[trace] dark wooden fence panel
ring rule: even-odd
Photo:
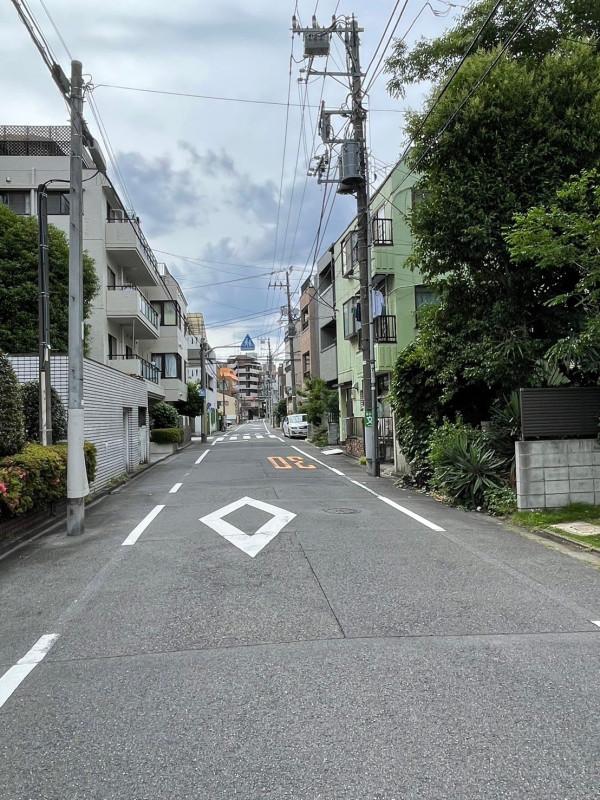
[[[600,387],[557,387],[555,388],[529,388],[520,390],[522,433],[523,439],[591,438],[598,435],[600,420]]]

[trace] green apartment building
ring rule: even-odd
[[[410,342],[415,335],[416,311],[420,305],[431,300],[431,292],[422,283],[420,275],[405,266],[412,247],[408,215],[417,197],[413,187],[418,178],[399,162],[371,199],[372,237],[371,273],[373,290],[381,292],[383,299],[383,312],[375,320],[375,346],[379,421],[380,456],[381,460],[391,460],[393,456],[392,416],[388,399],[391,374],[398,352]],[[335,272],[335,290],[338,386],[340,403],[340,440],[348,443],[348,448],[356,453],[362,452],[364,412],[360,323],[356,315],[356,308],[359,301],[358,258],[356,243],[356,217],[332,247]]]

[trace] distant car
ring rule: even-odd
[[[284,418],[282,428],[284,436],[291,438],[297,437],[302,438],[306,438],[308,435],[308,423],[306,414],[294,414]]]

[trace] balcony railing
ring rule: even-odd
[[[374,318],[374,325],[375,339],[376,343],[396,343],[397,339],[396,334],[396,317],[393,315],[381,315]]]
[[[135,374],[155,384],[160,384],[160,369],[140,356],[133,354],[113,354],[109,356],[109,360],[126,360],[138,362],[137,363],[138,368]]]
[[[374,218],[372,221],[372,242],[374,246],[389,246],[393,245],[393,232],[392,219],[388,218]]]
[[[159,265],[155,255],[146,239],[142,231],[137,217],[130,216],[124,212],[117,214],[113,213],[108,215],[107,222],[111,224],[126,224],[131,226],[141,248],[156,272],[157,276],[160,274]]]
[[[131,284],[129,285],[125,284],[125,285],[108,286],[107,288],[112,291],[120,291],[137,292],[137,304],[139,312],[156,328],[158,328],[159,321],[159,317],[158,313],[142,293],[137,286]]]

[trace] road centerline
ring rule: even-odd
[[[156,505],[144,518],[130,533],[122,543],[122,546],[129,546],[134,545],[143,532],[165,507],[165,505]]]
[[[179,483],[175,483],[171,489],[170,488],[169,493],[177,493],[183,484],[180,481]]]
[[[42,635],[27,653],[13,666],[8,669],[0,678],[0,706],[1,708],[22,682],[36,666],[47,654],[59,636],[57,633]]]
[[[199,464],[205,459],[209,452],[209,450],[206,450],[201,454],[195,462],[195,464]]]

